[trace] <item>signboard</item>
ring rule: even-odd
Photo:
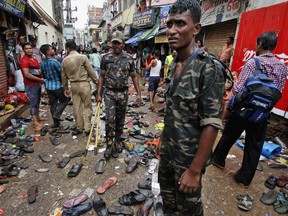
[[[6,40],[16,39],[18,36],[18,29],[17,28],[13,28],[15,29],[6,30],[4,33],[6,37]]]
[[[151,4],[152,8],[153,6],[156,7],[168,5],[172,5],[175,1],[176,3],[176,0],[152,0]]]
[[[147,10],[139,12],[134,13],[133,18],[133,26],[138,27],[148,27],[154,25],[154,10],[152,9],[147,9]]]
[[[122,13],[119,13],[119,14],[112,18],[111,20],[111,24],[112,28],[116,27],[122,23]]]
[[[23,18],[24,16],[25,9],[27,2],[27,0],[0,0],[0,8],[8,12],[13,14],[18,17]]]
[[[273,52],[274,55],[288,67],[288,50],[287,46],[288,30],[288,2],[276,5],[251,11],[243,13],[241,17],[241,21],[239,25],[239,29],[233,57],[232,65],[231,69],[239,74],[247,61],[255,56],[255,48],[256,40],[262,32],[273,31],[279,32],[277,45]],[[284,112],[288,106],[288,81],[286,78],[286,83],[282,93],[282,97],[273,110],[273,112],[279,115],[284,115]]]
[[[204,26],[210,25],[238,18],[239,17],[239,13],[238,8],[239,10],[239,4],[238,0],[226,0],[218,1],[210,0],[206,0],[204,1],[203,1],[201,6],[202,8],[202,12],[201,19],[200,23]]]
[[[168,13],[171,7],[172,6],[164,6],[166,7],[161,7],[160,12],[160,29],[165,28],[166,28],[166,23],[168,19],[169,15]]]

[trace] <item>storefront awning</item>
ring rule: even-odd
[[[140,31],[142,32],[139,32],[125,42],[125,44],[130,44],[135,46],[136,45],[137,45],[138,40],[140,36],[144,33],[144,31]]]
[[[143,41],[148,40],[152,38],[158,33],[159,27],[159,22],[157,22],[152,29],[147,30],[139,37],[138,41]]]
[[[131,38],[126,41],[125,44],[130,44],[136,46],[139,41],[143,41],[148,40],[152,38],[158,33],[159,27],[159,23],[157,23],[154,27],[148,30],[143,31],[139,32]]]

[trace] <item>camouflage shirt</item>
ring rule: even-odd
[[[222,101],[225,77],[222,70],[215,71],[215,66],[212,60],[208,56],[206,52],[199,50],[191,57],[189,59],[185,67],[179,76],[175,77],[174,72],[177,58],[170,64],[170,77],[171,81],[167,90],[166,108],[165,123],[165,127],[163,133],[163,144],[169,144],[169,146],[173,147],[173,155],[178,153],[192,156],[197,152],[200,137],[203,127],[207,125],[211,125],[220,129],[222,128],[221,118],[222,108]]]
[[[103,56],[101,61],[100,70],[100,74],[105,75],[105,81],[104,86],[109,89],[118,90],[122,90],[126,88],[128,88],[128,80],[129,76],[134,77],[132,76],[136,76],[135,68],[133,59],[130,55],[123,51],[120,55],[119,59],[115,58],[113,54],[114,53],[109,53]]]

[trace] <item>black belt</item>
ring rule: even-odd
[[[86,80],[81,80],[79,81],[69,81],[72,83],[85,82],[90,82]]]
[[[128,87],[119,88],[115,88],[105,87],[106,89],[116,92],[123,92],[128,90]]]

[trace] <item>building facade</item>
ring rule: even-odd
[[[87,14],[88,16],[88,27],[89,39],[88,43],[90,44],[90,47],[100,47],[99,43],[102,41],[101,27],[100,29],[99,27],[99,23],[100,25],[103,15],[103,8],[100,8],[92,6],[89,5]]]

